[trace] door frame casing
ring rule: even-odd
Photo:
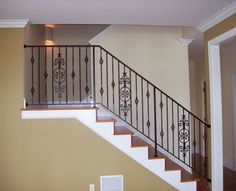
[[[230,39],[236,35],[236,27],[216,37],[208,42],[208,47],[209,69],[209,73],[210,95],[210,104],[211,126],[211,152],[212,160],[211,158],[212,168],[212,190],[217,191],[222,191],[223,189],[223,135],[222,120],[222,98],[221,77],[220,54],[220,44],[225,41]]]

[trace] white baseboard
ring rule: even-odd
[[[235,169],[236,165],[234,162],[234,161],[226,159],[224,159],[224,166],[232,170],[236,171],[236,167]]]

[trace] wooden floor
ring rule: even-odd
[[[229,169],[225,167],[224,168],[224,191],[236,191],[236,172]]]

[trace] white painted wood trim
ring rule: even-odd
[[[0,20],[0,28],[25,28],[28,23],[29,23],[29,19],[23,19],[21,20]]]
[[[208,46],[209,68],[210,92],[210,100],[211,122],[211,131],[212,165],[212,191],[223,191],[223,139],[222,132],[223,134],[222,123],[222,99],[221,78],[220,55],[220,43],[221,43],[235,36],[236,36],[236,27],[213,39],[208,42]]]
[[[185,46],[189,46],[192,42],[194,39],[180,38],[175,39],[182,45]]]
[[[219,23],[232,15],[236,13],[236,1],[234,2],[233,2],[229,5],[223,9],[213,16],[204,21],[197,26],[195,28],[200,31],[203,32],[207,31],[209,29],[215,25]]]
[[[233,166],[232,168],[235,172],[236,170],[236,74],[233,74],[232,79],[233,84],[232,82],[232,84],[233,88],[232,86],[233,94],[233,131],[234,147],[234,157]]]
[[[223,161],[224,167],[230,168],[228,169],[234,170],[234,162],[230,160],[228,160],[224,158],[224,163]]]

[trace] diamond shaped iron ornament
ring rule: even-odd
[[[163,102],[161,100],[160,105],[160,107],[163,108]]]
[[[31,94],[33,95],[35,92],[35,90],[33,86],[31,89]]]
[[[146,126],[147,124],[148,129],[150,126],[150,121],[148,120]]]
[[[74,80],[75,77],[75,74],[74,69],[71,74],[71,76]]]
[[[138,105],[139,101],[137,97],[135,99],[135,104]]]
[[[48,75],[48,74],[45,70],[44,74],[44,78],[47,79]]]
[[[102,65],[104,62],[102,56],[99,61],[100,64]]]
[[[100,94],[103,95],[104,91],[103,87],[101,87],[100,90]]]
[[[147,98],[151,97],[150,96],[150,94],[148,90],[146,94]]]
[[[161,130],[160,135],[163,139],[164,136],[164,132],[165,131]]]
[[[113,80],[111,85],[113,89],[115,86],[115,82]]]
[[[175,127],[173,123],[171,126],[172,131],[176,130],[175,129]]]
[[[85,60],[84,58],[86,64],[87,64],[89,60],[86,54]]]
[[[33,56],[31,59],[31,64],[33,65],[35,62],[35,60]]]
[[[89,91],[89,89],[87,85],[86,84],[85,91],[87,95]]]

